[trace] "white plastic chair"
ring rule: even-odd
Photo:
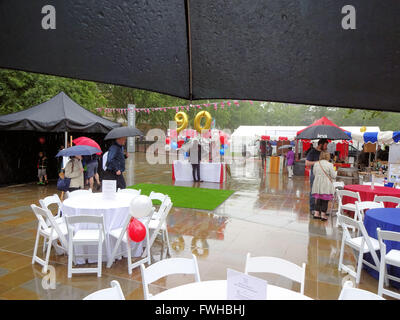
[[[53,246],[61,251],[66,252],[68,247],[67,239],[64,237],[68,234],[67,227],[64,223],[57,223],[54,218],[51,212],[47,209],[41,208],[33,204],[32,203],[31,207],[35,215],[38,220],[38,225],[37,232],[34,249],[32,260],[32,265],[36,262],[43,266],[44,272],[47,272],[48,267],[51,248]],[[37,256],[37,252],[39,243],[40,236],[44,237],[44,246],[47,240],[47,249],[45,257],[45,261]],[[57,240],[60,240],[61,246],[57,244]],[[48,224],[46,223],[46,219],[50,223]]]
[[[356,217],[356,208],[355,203],[351,203],[343,204],[343,197],[345,196],[353,198],[360,202],[362,201],[358,192],[354,192],[347,190],[337,190],[336,192],[338,199],[338,208],[337,215],[342,214],[343,216],[343,211],[346,210],[354,212],[355,219]],[[339,226],[338,219],[336,221],[336,227],[338,227]]]
[[[153,200],[158,200],[162,203],[165,199],[167,196],[167,195],[160,193],[159,193],[152,191],[149,196],[150,199]]]
[[[400,294],[390,290],[384,288],[384,283],[385,281],[387,286],[389,284],[387,278],[400,283],[400,278],[387,274],[386,265],[390,265],[396,267],[400,267],[400,250],[394,249],[390,250],[387,254],[387,249],[384,240],[389,241],[395,241],[400,242],[400,233],[396,232],[388,231],[383,231],[379,228],[377,228],[378,239],[380,246],[381,259],[380,264],[379,280],[378,289],[378,295],[381,296],[384,294],[395,298],[400,300]]]
[[[396,208],[400,208],[400,198],[392,196],[379,196],[375,195],[374,201],[382,203],[383,206],[384,204],[384,202],[388,202],[397,204]]]
[[[343,229],[343,233],[341,247],[338,269],[340,271],[344,271],[356,278],[356,284],[359,284],[362,267],[363,263],[368,266],[379,272],[380,263],[378,258],[376,252],[380,249],[378,240],[370,237],[369,236],[364,226],[363,222],[355,220],[349,217],[339,214],[338,215],[338,219],[339,223]],[[343,264],[343,260],[345,245],[347,245],[353,249],[359,252],[357,262],[357,270],[355,271]],[[354,227],[352,228],[357,229],[361,232],[361,236],[352,237],[349,231],[349,227]],[[373,259],[374,263],[373,265],[367,261],[363,259],[364,253],[370,253]]]
[[[148,285],[166,276],[176,274],[194,274],[196,282],[200,282],[200,275],[196,257],[195,255],[192,255],[192,259],[184,258],[175,258],[165,259],[160,261],[153,264],[146,269],[143,264],[140,266],[142,279],[144,299],[146,300],[150,299],[152,295],[149,292]]]
[[[53,215],[57,223],[63,223],[65,222],[63,218],[62,219],[62,214],[61,209],[62,203],[58,195],[56,194],[54,194],[54,195],[43,198],[45,199],[40,199],[39,202],[42,208],[47,209],[51,211],[49,208],[49,206],[53,204],[57,205],[57,214],[55,215]]]
[[[68,191],[66,192],[67,198],[78,196],[81,196],[88,195],[92,194],[92,190],[90,189],[86,190],[77,190],[70,192]]]
[[[345,185],[343,181],[334,181],[333,184],[335,190],[334,195],[334,197],[332,203],[331,216],[333,219],[333,212],[335,204],[338,200],[337,190],[341,190],[343,189]]]
[[[115,257],[124,254],[121,252],[117,254],[117,250],[119,249],[122,241],[127,247],[127,256],[128,272],[131,276],[133,269],[145,263],[151,264],[151,256],[150,251],[151,247],[149,239],[150,239],[148,226],[152,216],[153,212],[148,216],[147,216],[144,222],[142,221],[146,229],[146,234],[145,239],[146,243],[142,258],[134,263],[132,263],[131,245],[131,241],[128,236],[127,232],[127,228],[132,218],[129,214],[126,219],[121,228],[114,229],[109,232],[109,236],[118,239],[114,247],[110,258],[107,264],[107,268],[110,268],[114,261]]]
[[[68,251],[69,256],[68,259],[68,278],[71,278],[73,273],[97,273],[97,277],[101,277],[102,267],[102,254],[103,242],[105,242],[107,247],[107,241],[105,241],[105,233],[103,216],[98,216],[82,215],[80,216],[72,216],[66,217],[69,238]],[[98,259],[96,268],[72,268],[72,263],[75,257],[80,256],[90,256],[87,254],[82,254],[78,255],[74,253],[74,246],[79,246],[84,245],[92,246],[97,245],[98,249]],[[97,225],[97,229],[83,229],[74,231],[74,226],[77,224],[90,224]]]
[[[384,208],[383,203],[371,201],[360,201],[362,202],[357,201],[355,202],[356,208],[356,213],[354,218],[355,220],[364,221],[364,219],[365,211],[370,209],[379,208]]]
[[[125,193],[133,195],[140,195],[141,193],[141,189],[138,190],[129,188],[127,189],[122,189],[118,188],[118,192],[121,193]]]
[[[148,226],[150,233],[151,231],[150,244],[151,248],[154,242],[160,231],[162,235],[162,240],[161,259],[164,251],[164,246],[166,243],[167,251],[167,256],[171,256],[171,251],[168,233],[167,225],[166,220],[169,213],[173,205],[170,198],[166,197],[160,208],[158,212],[153,214]]]
[[[275,257],[251,257],[250,253],[247,254],[245,269],[245,274],[248,274],[249,272],[256,273],[270,273],[279,275],[287,278],[293,281],[300,283],[301,287],[299,292],[304,295],[305,273],[306,269],[306,265],[304,262],[301,267],[293,263],[283,259]]]
[[[83,300],[125,300],[125,298],[120,285],[118,281],[114,280],[109,284],[111,284],[111,288],[110,288],[99,290],[85,297]]]
[[[347,280],[343,286],[343,287],[339,297],[338,300],[385,300],[384,298],[369,291],[364,290],[356,288],[353,288],[352,282]]]

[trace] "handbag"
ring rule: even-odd
[[[64,192],[68,191],[70,185],[71,179],[71,178],[62,177],[61,174],[57,182],[57,190],[64,191]]]

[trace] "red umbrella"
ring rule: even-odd
[[[81,137],[74,139],[73,142],[76,145],[82,145],[91,146],[97,148],[101,150],[101,149],[98,143],[92,139],[87,137]],[[102,152],[98,153],[97,154],[97,155],[101,155]]]

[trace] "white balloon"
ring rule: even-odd
[[[152,203],[151,199],[147,196],[143,195],[138,195],[131,201],[130,206],[130,215],[134,217],[135,218],[139,218],[147,216],[151,213],[152,209]]]

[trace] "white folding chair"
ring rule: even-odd
[[[371,201],[360,201],[362,202],[356,201],[355,203],[356,209],[356,213],[354,218],[355,220],[364,221],[364,217],[366,209],[367,210],[377,208],[384,208],[383,203]]]
[[[344,271],[356,278],[356,284],[359,284],[362,268],[363,263],[368,266],[379,272],[380,263],[378,258],[376,252],[380,249],[378,240],[375,239],[369,236],[362,221],[357,221],[349,217],[345,216],[341,214],[338,214],[338,219],[339,223],[343,229],[343,233],[341,247],[338,269],[340,271]],[[353,249],[359,252],[357,262],[357,271],[354,271],[346,265],[343,264],[343,260],[345,245],[347,245]],[[361,232],[361,236],[352,237],[348,229],[351,227],[357,229]],[[374,265],[363,259],[364,253],[370,253],[373,259]]]
[[[333,213],[336,201],[337,203],[338,201],[338,199],[337,190],[341,190],[343,189],[345,185],[343,181],[334,181],[333,184],[335,190],[334,193],[334,197],[332,203],[331,212],[331,216],[333,219]]]
[[[55,215],[53,215],[55,219],[56,222],[59,223],[65,222],[63,218],[62,219],[62,214],[61,209],[62,203],[58,195],[56,194],[54,194],[54,195],[43,198],[45,199],[40,199],[39,202],[42,208],[47,209],[51,211],[49,208],[49,206],[54,204],[57,205],[57,214]]]
[[[142,221],[146,229],[146,234],[145,239],[146,243],[142,258],[134,263],[132,263],[131,245],[131,241],[127,233],[127,228],[133,216],[129,215],[126,218],[126,219],[121,228],[114,229],[109,232],[109,236],[118,239],[114,247],[110,258],[107,264],[107,268],[110,268],[114,261],[115,257],[123,254],[123,252],[116,253],[120,246],[122,241],[127,247],[127,253],[128,273],[131,274],[133,269],[145,263],[151,264],[151,256],[150,251],[151,247],[149,239],[150,239],[148,226],[151,219],[152,211],[149,216],[145,217]]]
[[[353,285],[351,281],[346,281],[343,287],[339,297],[338,300],[385,300],[384,298],[369,291],[364,290],[356,288],[353,288]]]
[[[70,216],[66,217],[69,238],[68,251],[69,256],[68,259],[68,278],[71,278],[73,273],[97,273],[97,277],[101,277],[102,267],[102,253],[103,243],[105,242],[107,247],[107,241],[105,241],[105,233],[103,216],[80,215],[82,216]],[[91,256],[88,254],[75,254],[75,246],[80,246],[82,245],[92,246],[97,245],[98,248],[97,253],[98,258],[97,260],[97,268],[73,268],[72,265],[73,260],[78,256]],[[85,229],[77,230],[77,224],[89,224],[93,229]],[[96,228],[92,227],[96,226]]]
[[[92,194],[92,190],[90,189],[86,190],[76,190],[71,192],[67,191],[66,196],[67,194],[67,198],[78,196],[81,196],[88,195]]]
[[[143,267],[145,266],[140,264],[142,280],[144,299],[149,300],[152,296],[149,292],[148,286],[159,279],[169,275],[180,274],[194,274],[196,282],[200,282],[200,275],[196,257],[195,255],[192,255],[192,259],[184,258],[171,258],[162,260],[153,264],[147,268]]]
[[[384,204],[384,202],[388,202],[397,204],[396,208],[400,208],[400,198],[392,196],[381,196],[375,195],[374,201],[382,203],[383,206]]]
[[[167,196],[167,195],[160,193],[159,193],[152,191],[149,196],[151,200],[158,200],[162,203],[165,199]]]
[[[166,197],[159,210],[157,213],[154,213],[149,223],[149,231],[151,232],[150,243],[150,247],[152,247],[155,240],[161,230],[162,240],[161,259],[163,256],[164,250],[164,246],[166,243],[167,250],[166,255],[171,257],[171,251],[168,233],[167,225],[166,220],[169,213],[173,205],[170,198]]]
[[[32,203],[31,207],[35,215],[38,220],[38,225],[37,232],[34,249],[32,260],[32,265],[36,262],[43,266],[44,272],[47,272],[48,267],[51,248],[53,246],[59,250],[66,252],[68,247],[67,241],[65,237],[68,233],[66,223],[57,223],[54,218],[51,212],[47,209],[41,208],[33,204]],[[47,249],[45,257],[45,261],[37,256],[37,252],[39,243],[40,235],[44,238],[44,246],[47,240]],[[57,240],[60,240],[61,246],[57,244]],[[46,223],[46,219],[50,223],[48,224]]]
[[[138,190],[136,189],[127,188],[129,189],[121,189],[119,187],[117,192],[121,193],[125,193],[133,195],[140,195],[141,193],[141,189]]]
[[[354,192],[347,190],[337,190],[336,192],[338,199],[338,208],[337,215],[342,214],[343,216],[344,210],[354,212],[355,219],[356,217],[356,208],[355,203],[351,203],[343,204],[343,197],[346,196],[352,198],[354,198],[356,202],[357,201],[361,202],[361,200],[360,196],[358,192]],[[339,226],[338,219],[336,221],[336,227],[338,227]]]
[[[400,283],[400,278],[388,274],[387,271],[386,265],[389,265],[400,268],[400,250],[396,249],[391,249],[388,253],[384,240],[389,241],[393,241],[400,242],[400,233],[396,232],[388,231],[383,231],[379,228],[377,228],[378,239],[380,246],[381,259],[380,264],[379,280],[378,289],[378,295],[381,296],[384,294],[395,298],[400,300],[400,294],[390,290],[384,288],[384,281],[388,286],[388,279],[395,281]]]
[[[300,283],[301,287],[299,292],[304,295],[305,273],[306,269],[306,265],[304,262],[301,267],[293,263],[283,259],[275,257],[251,257],[250,253],[247,254],[245,269],[245,274],[248,274],[249,272],[256,273],[270,273],[279,275],[287,278],[293,281]]]
[[[109,284],[111,284],[111,288],[110,288],[99,290],[85,297],[83,300],[125,300],[125,298],[120,285],[118,281],[114,280]]]

